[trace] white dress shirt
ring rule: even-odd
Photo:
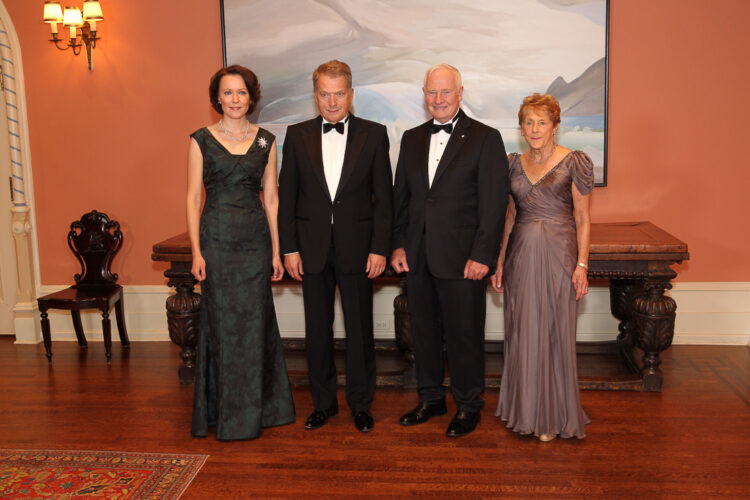
[[[348,132],[348,114],[344,121],[344,133],[340,134],[335,129],[331,130],[327,133],[323,133],[322,125],[321,123],[322,145],[322,155],[325,178],[332,201],[335,197],[341,175],[345,152]],[[323,118],[322,123],[331,123]]]
[[[431,187],[438,166],[451,135],[441,129],[438,133],[431,134],[428,161],[428,174],[429,186]],[[457,112],[451,120],[445,123],[453,123],[454,129],[457,122]],[[433,119],[433,124],[442,125],[441,123]]]
[[[340,134],[334,129],[325,134],[321,123],[322,151],[322,155],[325,178],[332,201],[335,197],[337,188],[340,180],[344,158],[348,131],[348,121],[349,117],[348,114],[344,121],[344,133]],[[330,123],[326,119],[321,117],[323,123]],[[293,252],[285,255],[292,255],[300,252]],[[333,213],[330,220],[333,225]]]

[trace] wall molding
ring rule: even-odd
[[[678,302],[674,344],[750,345],[750,282],[701,283],[677,283],[669,293]],[[167,286],[124,286],[126,323],[131,341],[168,341],[165,301],[172,292]],[[579,307],[578,326],[578,341],[601,341],[614,340],[617,333],[617,320],[609,313],[609,293],[606,287],[592,287]],[[301,288],[293,284],[280,284],[273,287],[277,316],[282,336],[286,338],[304,338],[304,320]],[[385,340],[394,338],[392,303],[399,291],[397,286],[376,286],[374,300],[375,339]],[[486,340],[496,341],[503,340],[502,295],[488,290],[487,303]],[[49,310],[53,340],[75,340],[70,314],[65,311]],[[81,314],[88,340],[102,341],[100,316],[95,310]],[[334,329],[336,338],[344,338],[341,308],[337,299]],[[40,294],[51,293],[66,287],[43,285]],[[17,343],[32,343],[40,341],[40,337],[33,340],[17,340]],[[117,341],[116,324],[112,321],[113,339]]]
[[[21,48],[16,30],[4,3],[0,0],[0,68],[2,80],[2,95],[7,114],[12,205],[10,209],[12,221],[12,234],[15,244],[15,257],[17,269],[17,291],[16,302],[13,309],[16,340],[31,342],[40,336],[40,327],[35,322],[36,302],[35,298],[40,287],[40,271],[33,184],[24,75]]]

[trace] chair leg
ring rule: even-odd
[[[123,349],[128,349],[130,345],[129,339],[127,333],[124,314],[124,297],[121,296],[120,300],[115,303],[116,322],[117,322],[118,331],[121,343]]]
[[[79,344],[81,348],[87,348],[87,341],[83,330],[81,318],[80,311],[75,310],[71,310],[71,312],[75,333]]]
[[[50,323],[48,319],[48,314],[46,310],[42,310],[41,313],[41,325],[43,337],[44,344],[49,364],[51,362],[52,355],[51,350],[51,342]]]
[[[103,333],[107,362],[109,363],[111,359],[111,324],[108,311],[104,311],[102,314],[102,321]]]

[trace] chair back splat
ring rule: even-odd
[[[118,275],[111,272],[112,261],[122,244],[122,236],[119,223],[109,219],[106,214],[94,210],[83,215],[80,220],[71,223],[68,235],[68,245],[81,265],[81,273],[73,275],[78,287],[92,285],[111,285],[117,282]]]

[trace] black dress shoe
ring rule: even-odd
[[[367,432],[371,431],[374,426],[374,420],[370,413],[366,411],[358,411],[353,415],[354,423],[355,427],[361,432]]]
[[[431,417],[443,415],[447,413],[446,402],[444,400],[438,403],[420,403],[416,408],[402,416],[399,421],[400,425],[409,426],[420,424],[428,421]]]
[[[465,410],[459,410],[449,425],[446,431],[446,435],[449,437],[459,437],[467,435],[474,431],[480,420],[480,412],[473,412]]]
[[[307,419],[305,423],[305,428],[308,430],[313,430],[318,428],[322,426],[326,423],[328,418],[335,416],[338,412],[338,406],[331,408],[327,410],[317,410],[313,411]]]

